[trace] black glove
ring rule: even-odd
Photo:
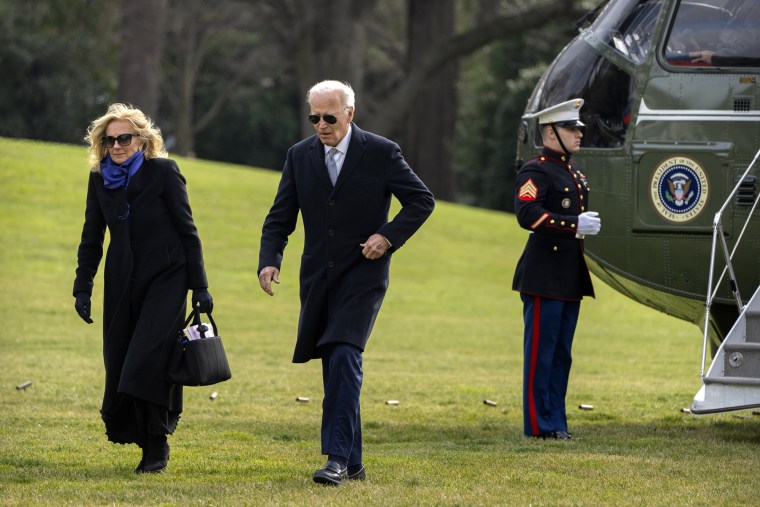
[[[85,292],[79,292],[75,294],[75,309],[80,317],[89,324],[93,324],[93,320],[90,318],[91,312],[91,299],[89,294]]]
[[[192,302],[193,308],[197,308],[202,313],[210,314],[213,309],[213,300],[208,290],[204,289],[193,289]]]

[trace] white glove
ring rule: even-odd
[[[601,228],[601,221],[598,217],[598,212],[589,211],[582,213],[578,216],[578,220],[577,233],[583,235],[595,235],[599,233]]]

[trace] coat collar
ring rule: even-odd
[[[332,193],[337,192],[356,167],[365,152],[367,139],[364,131],[359,128],[355,123],[352,123],[351,133],[351,137],[342,167],[334,188],[329,178],[325,161],[324,150],[324,145],[320,142],[319,137],[315,135],[309,147],[310,154],[309,155],[312,165],[318,176],[328,188],[332,188]]]

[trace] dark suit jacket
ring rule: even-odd
[[[303,362],[321,356],[319,347],[328,343],[343,342],[364,349],[388,286],[390,255],[371,261],[363,257],[360,245],[376,232],[384,236],[392,243],[391,253],[397,251],[426,220],[434,208],[433,195],[406,163],[397,144],[389,140],[361,130],[353,123],[351,140],[335,188],[330,182],[325,162],[324,146],[315,134],[290,148],[274,203],[263,225],[258,272],[268,265],[280,268],[287,239],[295,228],[299,210],[302,217],[305,235],[300,274],[300,293],[301,305],[297,341],[292,361]],[[392,194],[400,201],[402,208],[390,223],[388,217]]]
[[[129,414],[121,395],[149,401],[177,413],[182,409],[182,386],[173,386],[165,382],[165,365],[176,335],[184,319],[188,288],[207,288],[200,240],[193,220],[183,177],[173,159],[146,159],[130,182],[128,188],[108,189],[104,187],[102,174],[95,172],[90,173],[83,230],[78,252],[78,264],[73,292],[92,293],[94,277],[101,262],[106,226],[110,234],[104,274],[104,297],[103,330],[106,383],[101,412],[109,439],[121,443],[136,442]]]
[[[594,297],[593,287],[584,256],[583,240],[575,238],[579,214],[588,210],[588,189],[584,174],[565,156],[545,147],[540,156],[525,164],[518,173],[515,186],[515,211],[519,225],[531,232],[523,253],[517,265],[513,281],[513,289],[523,293],[565,300],[581,300],[585,294]]]

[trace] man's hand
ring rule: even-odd
[[[689,57],[693,59],[691,61],[695,63],[699,62],[703,62],[711,65],[713,56],[714,56],[715,52],[707,50],[700,51],[690,52]]]
[[[273,266],[268,266],[263,268],[259,274],[259,282],[261,287],[265,292],[271,296],[274,294],[271,283],[273,281],[279,285],[279,269]]]
[[[578,218],[578,223],[577,230],[578,234],[587,235],[594,235],[598,234],[601,228],[601,221],[598,217],[598,212],[589,211],[580,214]]]
[[[359,245],[362,247],[362,255],[370,260],[374,260],[384,256],[390,247],[389,241],[383,236],[379,234],[373,234],[363,243]]]

